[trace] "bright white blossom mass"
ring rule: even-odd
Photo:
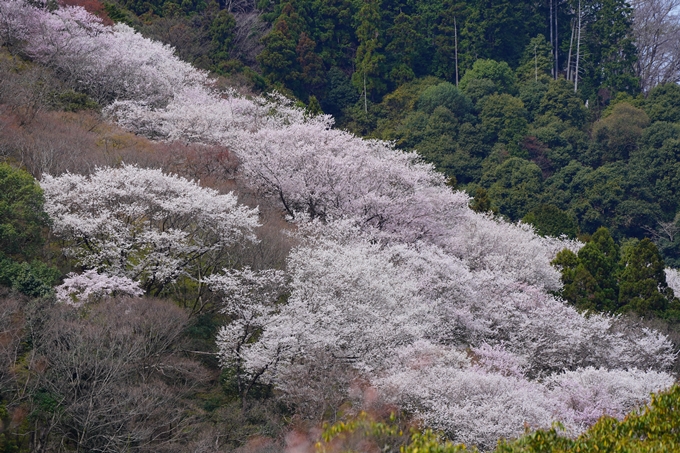
[[[572,435],[581,432],[604,413],[617,417],[648,401],[650,392],[666,388],[674,381],[668,371],[676,357],[670,341],[661,333],[632,325],[617,316],[581,314],[552,294],[561,287],[559,272],[549,264],[560,249],[579,250],[580,242],[538,236],[529,225],[517,225],[468,209],[469,197],[448,187],[445,178],[414,153],[401,152],[385,141],[365,140],[333,128],[330,116],[311,117],[281,98],[247,98],[213,89],[204,73],[179,60],[169,47],[145,39],[123,24],[108,28],[79,8],[62,8],[52,12],[15,0],[0,2],[0,38],[22,48],[24,53],[67,74],[74,85],[106,104],[106,113],[124,127],[151,138],[222,144],[239,156],[242,176],[262,193],[271,197],[297,224],[300,244],[291,251],[285,270],[196,269],[204,258],[234,243],[253,241],[258,212],[239,205],[232,194],[223,195],[178,177],[131,166],[98,169],[91,175],[44,176],[42,183],[55,233],[68,241],[67,251],[82,267],[138,281],[146,291],[159,288],[183,275],[204,283],[222,297],[222,309],[231,321],[218,333],[217,344],[223,367],[235,366],[244,379],[265,379],[291,398],[323,398],[302,389],[295,376],[321,376],[320,382],[334,382],[349,395],[350,375],[369,383],[386,400],[419,417],[427,426],[442,430],[455,440],[490,449],[499,438],[520,436],[526,428],[546,427],[559,420]],[[675,271],[669,273],[669,286],[678,287]]]
[[[215,190],[202,187],[195,182],[154,169],[146,169],[124,164],[119,168],[100,168],[88,176],[67,173],[57,177],[44,174],[41,184],[46,200],[45,209],[52,220],[54,233],[68,241],[65,251],[84,268],[93,269],[139,281],[146,292],[158,292],[166,285],[183,276],[197,279],[212,262],[211,258],[237,242],[256,240],[253,231],[258,224],[257,209],[250,209],[238,204],[234,194],[220,194]]]
[[[81,274],[71,273],[65,278],[63,284],[56,287],[56,297],[58,301],[75,307],[79,307],[90,301],[94,301],[106,296],[121,295],[135,297],[141,297],[145,292],[140,288],[139,283],[123,276],[112,276],[105,274],[101,274],[94,270],[87,270]]]
[[[0,39],[21,45],[21,51],[36,61],[57,69],[67,83],[86,92],[98,102],[131,99],[148,106],[166,105],[178,91],[194,86],[202,86],[207,80],[207,74],[176,58],[172,47],[144,38],[127,25],[117,24],[112,27],[104,26],[99,18],[87,12],[81,7],[64,6],[53,11],[39,7],[21,0],[9,0],[0,3]]]

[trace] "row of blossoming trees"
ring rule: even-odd
[[[376,388],[381,397],[457,440],[490,449],[500,437],[516,437],[527,427],[544,428],[559,420],[572,435],[582,432],[604,413],[619,417],[648,401],[649,393],[669,387],[675,379],[667,372],[676,358],[670,341],[660,333],[606,315],[583,315],[551,294],[560,288],[560,273],[549,264],[559,250],[580,248],[578,242],[537,236],[529,226],[512,224],[469,210],[467,195],[451,190],[445,179],[415,154],[396,151],[389,143],[361,139],[333,128],[330,116],[310,117],[281,97],[249,98],[213,88],[207,75],[178,60],[170,48],[144,38],[125,25],[106,26],[80,8],[64,7],[53,11],[18,0],[0,3],[0,40],[12,52],[54,69],[74,88],[104,104],[107,117],[130,130],[151,138],[226,146],[240,158],[240,175],[261,195],[276,203],[295,227],[298,243],[286,260],[285,269],[228,268],[230,247],[257,242],[258,211],[239,204],[234,194],[222,194],[161,170],[122,164],[116,168],[99,168],[91,174],[44,175],[41,182],[54,233],[65,241],[65,251],[84,271],[70,276],[58,290],[59,298],[78,307],[95,294],[168,295],[171,286],[189,282],[220,296],[221,310],[231,321],[220,330],[217,341],[222,366],[234,369],[243,399],[257,382],[271,385],[305,416],[321,418],[347,401],[361,398],[356,386]]]

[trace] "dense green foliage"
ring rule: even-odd
[[[265,47],[262,53],[268,61],[277,56],[289,63],[293,71],[282,71],[280,66],[262,64],[264,75],[274,84],[279,83],[305,100],[310,93],[324,100],[329,80],[322,76],[335,67],[349,75],[360,93],[364,93],[364,77],[367,96],[374,102],[404,83],[422,76],[433,75],[466,88],[471,80],[494,79],[491,75],[500,76],[496,90],[507,92],[515,78],[510,69],[522,66],[522,77],[526,78],[538,64],[527,56],[536,54],[541,46],[541,72],[553,70],[551,46],[546,49],[544,36],[551,35],[548,4],[534,2],[478,1],[363,2],[352,1],[332,2],[313,0],[285,0],[274,6],[264,17],[274,24],[274,31],[263,40]],[[589,56],[582,72],[585,97],[597,96],[597,90],[604,85],[609,90],[634,92],[638,89],[631,69],[636,55],[630,32],[632,9],[622,1],[587,3],[587,32],[582,44]],[[567,59],[570,50],[563,45],[572,32],[571,21],[577,14],[572,4],[558,4],[555,14],[557,39],[562,36],[562,45],[558,46],[558,59]],[[312,59],[316,59],[318,72],[313,75],[298,71]],[[492,67],[494,60],[502,63],[505,74]],[[471,82],[479,90],[479,82]],[[474,74],[464,75],[471,68]]]
[[[48,217],[42,209],[43,201],[42,191],[32,176],[26,172],[15,168],[6,163],[0,163],[0,249],[5,253],[15,258],[29,258],[43,244],[42,229],[47,226]]]
[[[664,263],[657,248],[650,239],[628,241],[620,250],[606,228],[599,228],[577,255],[567,249],[559,253],[553,263],[561,269],[564,286],[561,294],[564,299],[582,310],[617,312],[632,312],[646,316],[653,315],[665,317],[678,321],[680,302],[668,287],[664,270]]]
[[[415,149],[475,197],[479,187],[485,189],[492,209],[512,219],[532,223],[544,234],[560,235],[594,234],[599,227],[607,227],[617,240],[649,237],[657,244],[667,265],[678,265],[677,222],[679,181],[674,181],[678,173],[679,127],[677,123],[652,120],[661,111],[670,112],[674,90],[663,86],[654,89],[648,99],[622,97],[605,110],[599,119],[592,121],[597,112],[586,108],[566,80],[516,82],[518,96],[499,92],[491,79],[475,79],[479,84],[468,83],[463,91],[440,79],[420,79],[403,86],[387,96],[373,110],[377,118],[371,135],[396,141],[397,145],[406,149]],[[543,212],[542,222],[554,222],[553,229],[543,230],[536,215],[539,210]],[[551,213],[563,220],[548,221],[544,206],[552,206]],[[479,91],[486,85],[488,92]]]
[[[259,69],[270,86],[290,91],[306,102],[311,94],[321,99],[325,111],[337,113],[350,106],[339,104],[332,94],[337,89],[339,73],[343,73],[342,85],[348,85],[374,103],[406,82],[429,75],[466,87],[471,80],[494,77],[463,74],[474,67],[484,72],[478,61],[498,61],[519,72],[520,80],[543,80],[546,73],[553,76],[573,71],[575,62],[574,25],[578,12],[577,3],[556,1],[554,8],[543,2],[497,0],[445,1],[393,2],[346,0],[283,0],[274,2],[194,0],[118,0],[107,5],[106,10],[113,20],[135,22],[134,15],[143,17],[139,27],[171,42],[184,56],[207,67],[227,72],[243,69],[243,64]],[[632,9],[622,0],[609,0],[605,2],[583,2],[581,14],[582,23],[580,82],[582,96],[597,101],[599,96],[609,97],[612,92],[624,91],[633,94],[638,90],[632,67],[636,57],[631,32]],[[247,33],[249,27],[263,47],[256,48],[235,37],[234,30]],[[272,28],[254,26],[247,16],[255,11],[261,13],[261,22]],[[175,38],[161,28],[174,28]],[[502,91],[509,87],[502,82],[497,88]],[[473,87],[480,89],[479,82],[472,82]],[[353,116],[351,108],[343,113]],[[603,87],[608,93],[597,93]]]
[[[0,285],[11,287],[26,295],[37,297],[48,295],[60,276],[59,270],[38,260],[44,241],[44,234],[49,220],[42,208],[44,201],[42,191],[32,176],[25,171],[13,167],[6,163],[0,163]]]

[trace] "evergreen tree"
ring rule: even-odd
[[[389,59],[390,70],[387,76],[391,82],[398,86],[413,79],[416,75],[414,70],[418,69],[421,76],[427,69],[426,65],[417,60],[422,53],[422,43],[423,37],[419,31],[420,27],[419,18],[407,15],[402,12],[394,19],[394,23],[387,31],[387,37],[389,41],[385,48],[385,52]]]
[[[576,254],[568,250],[564,250],[558,254],[552,264],[561,269],[563,286],[562,297],[580,310],[586,310],[614,312],[618,307],[618,288],[617,276],[619,257],[619,249],[607,229],[603,227],[597,230],[586,245]]]
[[[619,255],[619,249],[607,228],[601,227],[592,236],[589,242],[577,253],[580,261],[588,272],[594,278],[598,285],[597,291],[591,296],[596,309],[600,311],[614,311],[616,307],[618,284],[617,279]]]
[[[434,45],[435,51],[433,65],[433,71],[434,75],[445,79],[455,84],[457,84],[464,71],[463,61],[468,59],[461,51],[468,48],[467,43],[461,40],[461,26],[464,25],[467,17],[470,13],[470,9],[467,4],[457,0],[444,0],[441,11],[437,18],[437,22],[434,28]]]
[[[355,103],[358,99],[358,93],[352,85],[350,79],[343,71],[336,67],[332,67],[326,74],[326,85],[325,96],[320,101],[324,111],[338,117],[343,116],[343,110]]]
[[[663,121],[672,123],[676,123],[680,122],[680,86],[674,83],[657,86],[650,91],[648,97],[643,103],[642,107],[647,113],[652,121]]]
[[[234,16],[226,10],[221,10],[214,18],[210,26],[210,33],[212,49],[212,58],[217,61],[229,59],[229,52],[231,51],[236,23]]]
[[[43,243],[42,229],[48,225],[48,219],[43,209],[44,200],[42,191],[32,176],[25,171],[14,168],[3,162],[0,166],[0,252],[20,260],[31,259],[36,254]]]
[[[488,193],[494,205],[498,207],[500,213],[515,221],[520,219],[536,206],[538,199],[538,194],[542,191],[543,185],[541,170],[536,164],[517,157],[511,157],[501,164],[483,176],[482,183],[489,185]]]
[[[297,42],[304,28],[304,21],[296,11],[292,3],[285,3],[281,14],[275,23],[272,31],[262,39],[263,49],[257,56],[257,60],[262,68],[263,74],[269,82],[274,84],[278,83],[293,89],[298,81],[300,72],[297,60]]]
[[[471,2],[472,10],[463,30],[462,34],[470,43],[470,55],[476,58],[482,58],[507,61],[511,66],[516,66],[531,36],[536,36],[536,32],[543,20],[534,2],[519,0],[476,0]]]
[[[646,238],[640,241],[634,241],[624,247],[621,259],[622,272],[620,278],[619,311],[632,311],[641,315],[662,314],[669,308],[675,307],[678,302],[673,296],[672,290],[668,287],[664,270],[665,266],[656,246],[650,239]]]
[[[572,216],[553,205],[549,204],[543,204],[529,212],[522,220],[522,222],[532,224],[539,235],[557,237],[564,235],[574,239],[578,233],[578,226],[575,220]]]
[[[550,80],[550,74],[553,67],[553,61],[552,48],[543,35],[539,34],[529,42],[525,49],[520,62],[520,65],[516,71],[518,80],[524,82],[532,81],[536,82],[541,81],[546,82]]]
[[[467,70],[460,81],[460,87],[465,93],[469,88],[469,84],[476,80],[487,80],[491,82],[497,92],[513,94],[516,92],[516,76],[510,67],[506,62],[487,59],[479,59],[474,62],[471,69]]]
[[[305,32],[301,32],[296,48],[297,59],[296,60],[300,68],[299,81],[303,87],[301,95],[305,92],[315,92],[322,86],[324,79],[324,65],[321,57],[315,52],[316,44]]]
[[[561,78],[550,83],[548,90],[541,102],[539,109],[539,113],[543,115],[549,115],[560,119],[575,127],[579,128],[585,125],[587,118],[587,111],[584,106],[583,101],[574,93],[573,86],[564,79]]]
[[[626,92],[632,94],[639,92],[639,82],[635,76],[634,65],[637,59],[637,55],[632,31],[633,9],[626,0],[602,0],[591,4],[586,14],[588,23],[586,29],[585,50],[586,56],[582,61],[585,74],[583,86],[580,81],[578,86],[586,89],[586,95],[593,97],[598,88],[603,87],[611,92]],[[600,92],[600,102],[606,101]]]
[[[470,208],[476,212],[483,213],[492,212],[491,200],[488,195],[488,191],[482,187],[478,187],[475,192],[474,197],[470,204]]]
[[[560,294],[563,299],[580,310],[587,310],[594,311],[598,309],[598,305],[595,296],[600,290],[598,283],[592,275],[579,260],[578,255],[567,249],[565,249],[557,254],[552,263],[560,269],[561,273],[561,278],[564,286]]]
[[[481,123],[481,127],[484,134],[484,139],[491,145],[498,143],[503,144],[510,153],[514,155],[520,155],[520,144],[522,140],[526,135],[528,130],[527,113],[521,100],[513,96],[506,94],[495,94],[487,97],[479,101],[478,105],[481,109],[479,116]]]
[[[608,162],[614,162],[628,159],[631,154],[637,149],[638,142],[644,130],[650,123],[649,118],[645,112],[625,102],[621,102],[615,105],[610,114],[593,125],[591,146],[588,154],[590,162],[594,166],[598,166]]]

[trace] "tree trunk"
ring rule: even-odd
[[[555,47],[554,45],[555,53],[554,55],[555,59],[555,79],[557,79],[559,72],[559,46],[558,27],[558,23],[557,19],[558,15],[558,10],[559,2],[556,0],[555,3],[554,19],[555,39]]]
[[[568,60],[566,77],[568,81],[571,81],[572,72],[571,69],[571,59],[572,55],[573,43],[575,31],[575,27],[576,25],[574,21],[572,21],[570,44],[568,56]]]
[[[363,79],[364,97],[364,101],[365,113],[367,113],[367,100],[366,81],[366,73],[364,69],[363,75]]]
[[[553,21],[553,0],[548,0],[549,2],[549,14],[550,34],[550,38],[551,50],[554,57],[555,52],[554,47]],[[555,70],[554,69],[554,65],[551,69],[551,71],[553,78],[556,78]]]
[[[454,16],[454,41],[455,63],[455,74],[456,86],[458,89],[459,81],[458,57],[458,52],[457,31],[457,26],[456,19]]]
[[[579,0],[578,7],[578,27],[577,44],[576,59],[576,63],[574,77],[575,82],[574,85],[574,91],[577,92],[578,86],[579,70],[580,52],[581,30],[581,0]]]
[[[535,54],[535,81],[537,82],[538,79],[537,74],[538,76],[537,65],[537,45],[535,45],[535,50],[534,48]]]

